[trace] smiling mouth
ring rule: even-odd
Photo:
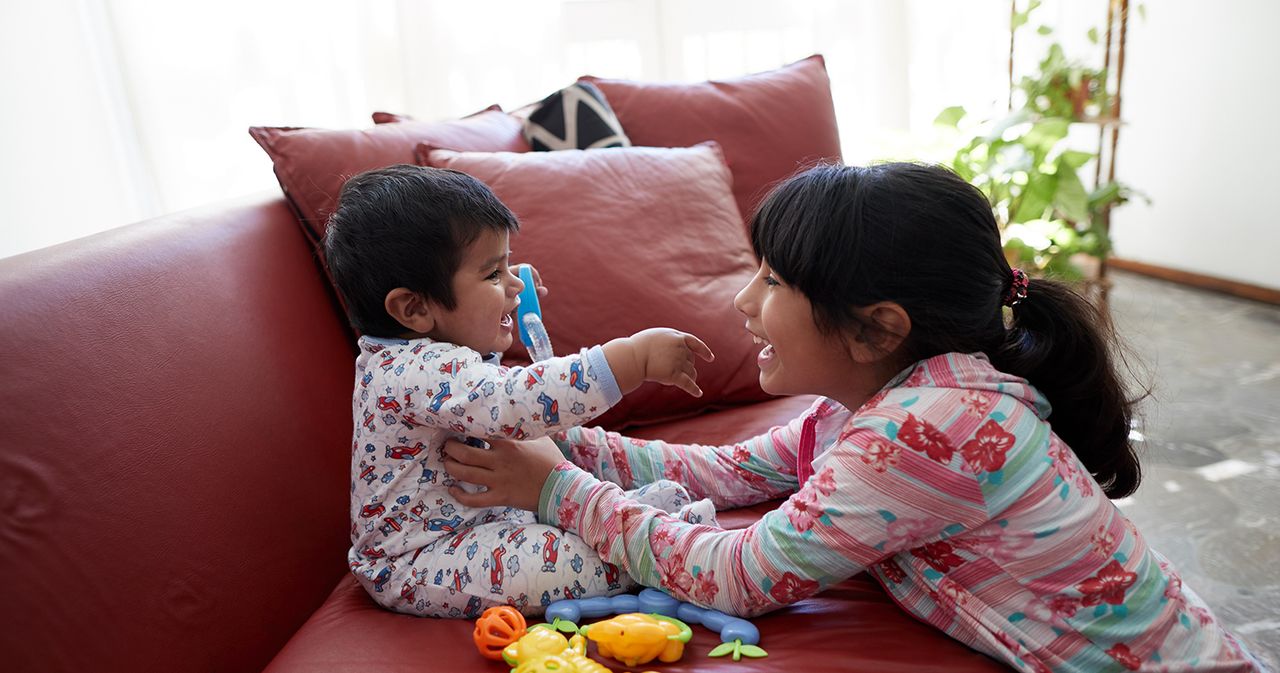
[[[506,327],[511,327],[514,323],[513,316],[509,313],[505,313],[500,321],[500,325],[505,328]]]

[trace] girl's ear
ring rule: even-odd
[[[421,334],[426,334],[432,331],[435,326],[434,305],[419,294],[403,287],[399,287],[389,291],[384,300],[384,306],[388,314],[408,330]]]
[[[895,302],[880,302],[860,309],[864,321],[857,329],[852,341],[847,343],[851,355],[855,361],[863,363],[877,362],[893,354],[903,343],[911,331],[911,320],[905,309]]]

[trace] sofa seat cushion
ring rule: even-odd
[[[733,175],[736,201],[743,218],[749,220],[760,200],[773,184],[795,172],[799,167],[822,160],[840,161],[841,151],[828,75],[822,56],[816,55],[775,70],[732,79],[694,83],[645,82],[584,76],[602,91],[634,146],[682,147],[713,139],[722,146]]]
[[[717,670],[743,672],[760,671],[917,671],[924,665],[955,672],[1003,671],[1003,665],[959,643],[902,611],[874,579],[864,572],[816,596],[751,621],[762,631],[761,645],[770,655],[762,659],[709,658],[705,655],[720,643],[715,633],[696,625],[680,662],[631,668],[599,656],[592,644],[588,653],[614,671],[655,669],[667,673]],[[471,642],[474,621],[420,618],[391,613],[376,606],[352,577],[346,577],[267,668],[268,673],[326,672],[331,673],[374,671],[416,673],[425,670],[488,673],[506,670],[501,664],[480,657]],[[808,408],[814,397],[779,398],[643,429],[633,435],[695,443],[720,444],[751,437],[790,420]],[[781,503],[777,501],[720,513],[719,521],[726,528],[744,528]]]
[[[698,362],[698,383],[705,395],[697,399],[678,389],[649,383],[632,393],[597,422],[605,428],[690,415],[713,405],[731,405],[768,398],[758,385],[757,350],[743,326],[744,318],[732,305],[733,296],[751,279],[757,266],[733,199],[729,172],[714,143],[687,148],[620,148],[527,153],[428,151],[426,158],[429,165],[463,171],[486,183],[521,219],[521,232],[511,237],[512,260],[535,264],[550,291],[541,308],[556,353],[567,353],[652,327],[664,326],[688,331],[702,338],[716,354],[715,362]]]

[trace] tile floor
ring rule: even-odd
[[[1275,669],[1280,670],[1280,308],[1117,272],[1111,302],[1116,329],[1132,351],[1137,379],[1154,385],[1152,397],[1144,402],[1137,431],[1143,437],[1144,481],[1137,494],[1117,503],[1147,537],[1150,544],[1179,566],[1185,581],[1205,599],[1224,623]]]

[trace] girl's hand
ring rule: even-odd
[[[446,471],[455,479],[484,486],[489,490],[477,493],[468,493],[456,486],[450,487],[450,493],[461,504],[474,507],[512,506],[536,512],[544,483],[554,467],[565,459],[560,450],[550,438],[541,438],[522,442],[494,439],[489,439],[490,449],[473,447],[453,439],[447,440],[444,446]]]

